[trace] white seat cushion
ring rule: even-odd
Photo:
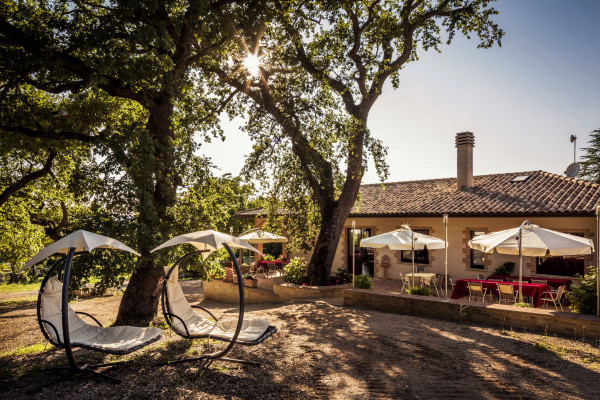
[[[172,272],[167,282],[167,290],[168,308],[170,313],[175,315],[183,320],[190,336],[199,337],[208,337],[225,340],[232,340],[235,333],[238,319],[231,319],[220,321],[215,321],[204,318],[196,313],[190,305],[184,295],[178,280],[178,266]],[[268,330],[270,325],[269,321],[257,319],[249,320],[244,319],[242,323],[242,328],[237,340],[242,343],[256,341]],[[185,328],[181,321],[177,318],[172,318],[173,327],[178,331],[185,334],[186,332]],[[164,268],[166,274],[171,267],[168,266]]]
[[[84,347],[109,353],[120,354],[125,354],[135,350],[159,339],[162,332],[159,328],[124,326],[118,326],[105,328],[88,324],[79,317],[69,305],[68,312],[70,339],[72,347]],[[42,319],[51,323],[57,329],[59,337],[56,337],[56,332],[49,323],[45,323],[46,328],[53,340],[63,344],[62,315],[62,285],[55,275],[46,283],[41,303]]]

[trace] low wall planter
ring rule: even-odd
[[[324,286],[303,286],[287,283],[274,282],[273,287],[274,293],[282,297],[289,299],[314,298],[320,298],[343,297],[344,290],[351,288],[351,284]]]

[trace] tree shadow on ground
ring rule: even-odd
[[[540,350],[534,345],[517,340],[509,335],[472,326],[436,320],[347,307],[343,308],[317,303],[316,310],[306,306],[306,311],[286,318],[287,327],[294,335],[313,339],[306,340],[300,345],[313,360],[313,375],[321,384],[330,388],[345,379],[356,381],[358,386],[364,389],[364,396],[391,398],[595,398],[600,396],[599,374],[551,351]],[[376,323],[373,317],[376,313],[380,316]],[[323,393],[323,398],[331,393]]]

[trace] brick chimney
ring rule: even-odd
[[[457,150],[457,186],[459,190],[466,190],[473,187],[473,158],[474,136],[472,132],[467,131],[456,134],[455,142]]]

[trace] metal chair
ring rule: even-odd
[[[412,285],[412,279],[408,274],[403,276],[400,273],[402,280],[402,284],[401,293],[404,292],[405,288],[410,288]]]
[[[440,289],[442,288],[438,288],[440,282],[436,273],[436,276],[432,277],[429,282],[428,287],[435,290],[437,297],[440,297]]]
[[[267,277],[268,275],[265,268],[262,264],[257,264],[258,266],[256,268],[255,274],[262,273]]]
[[[480,274],[482,273],[476,275],[477,277],[477,279],[484,280],[482,279],[486,279],[485,278],[484,274]]]
[[[277,264],[273,262],[268,262],[267,265],[267,278],[271,273],[272,272],[276,272],[277,268]]]
[[[485,296],[487,292],[487,288],[483,288],[483,287],[482,283],[470,282],[468,282],[469,295],[468,299],[470,302],[472,297],[475,298],[480,297],[482,298],[482,302],[485,302]]]
[[[540,299],[543,303],[544,304],[552,302],[554,305],[556,310],[558,310],[558,308],[557,303],[560,307],[562,312],[563,310],[564,312],[561,302],[562,297],[566,289],[566,286],[560,286],[557,291],[556,293],[549,291],[542,293]]]
[[[519,290],[515,291],[512,284],[497,284],[499,294],[498,301],[499,304],[503,302],[510,304],[510,303],[515,304],[516,302],[518,291]]]
[[[422,273],[426,272],[426,270],[427,266],[425,265],[417,265],[416,268],[416,273]]]
[[[539,279],[535,279],[531,281],[531,283],[538,284],[548,284],[548,281],[547,280]]]

